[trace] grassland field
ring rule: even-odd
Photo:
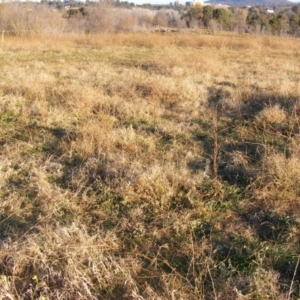
[[[59,299],[73,300],[112,299],[152,300],[235,299],[299,299],[300,295],[300,117],[300,39],[268,36],[177,33],[76,35],[6,37],[0,43],[0,300]]]

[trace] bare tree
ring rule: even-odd
[[[117,18],[116,13],[117,13],[113,6],[113,2],[110,0],[104,0],[93,6],[92,6],[89,12],[89,14],[86,21],[86,27],[87,31],[94,33],[105,32],[111,32],[115,30],[117,22]]]

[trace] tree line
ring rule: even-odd
[[[213,32],[226,30],[242,33],[249,33],[300,36],[300,5],[278,6],[270,10],[263,6],[251,7],[223,7],[197,4],[188,8],[183,6],[173,7],[162,6],[154,7],[150,5],[138,7],[132,3],[117,1],[104,0],[100,2],[44,2],[40,3],[20,2],[4,3],[0,4],[0,30],[13,34],[26,31],[35,32],[58,32],[89,33],[112,32],[128,32],[147,31],[162,27],[182,28],[202,28]]]
[[[260,6],[254,7],[234,8],[222,8],[214,7],[209,5],[204,6],[198,5],[193,6],[186,11],[183,16],[188,27],[200,27],[209,29],[213,31],[216,30],[222,30],[237,31],[243,33],[255,33],[283,35],[286,34],[296,36],[300,36],[300,5],[289,6],[285,7],[279,7],[272,9],[267,9],[267,7]]]

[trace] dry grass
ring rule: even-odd
[[[0,299],[292,299],[299,296],[297,261],[299,250],[299,128],[300,96],[299,39],[248,36],[177,34],[119,34],[113,35],[6,38],[0,46],[1,64],[0,85],[0,191],[2,200],[0,206]],[[218,176],[212,179],[212,160]]]

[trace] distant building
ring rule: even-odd
[[[267,11],[266,9],[267,13],[272,14],[274,14],[274,10],[272,9],[267,9]]]
[[[216,5],[214,5],[220,8],[229,8],[230,6],[229,5],[220,4]]]
[[[193,0],[191,1],[185,2],[185,6],[189,7],[192,6],[193,6],[197,4],[204,5],[204,0]]]

